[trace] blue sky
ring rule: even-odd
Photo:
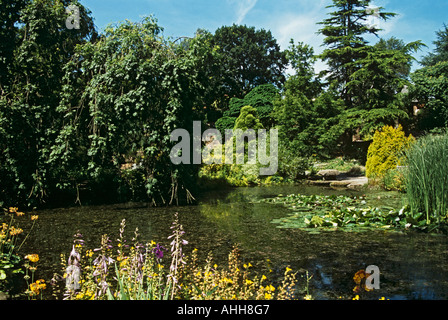
[[[179,0],[81,0],[82,4],[91,10],[96,24],[100,31],[110,23],[115,23],[127,19],[133,21],[139,21],[146,15],[154,15],[157,19],[160,26],[164,28],[164,35],[168,37],[193,36],[198,27],[213,32],[222,25],[242,24],[270,30],[283,49],[287,48],[290,38],[312,45],[317,53],[322,51],[322,37],[315,34],[319,28],[316,22],[322,21],[331,10],[324,7],[331,4],[332,0]],[[443,27],[444,23],[448,24],[448,0],[373,0],[372,5],[384,7],[386,11],[397,13],[397,16],[386,22],[378,22],[380,27],[385,30],[378,35],[385,38],[394,36],[407,42],[422,40],[428,47],[415,56],[418,58],[435,48],[432,43],[436,38],[435,32]],[[316,64],[316,69],[322,69],[323,65]],[[368,38],[374,44],[378,39]]]

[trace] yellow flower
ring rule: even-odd
[[[28,260],[35,263],[39,261],[39,257],[38,254],[31,254],[26,256],[25,255],[25,259],[29,259]]]
[[[221,280],[224,282],[231,283],[233,283],[233,280],[228,278],[225,278]]]
[[[265,290],[272,292],[275,291],[275,287],[271,286],[273,285],[269,285],[265,287]]]
[[[289,273],[287,272],[292,271],[292,269],[288,267],[286,267],[286,269],[285,273]]]
[[[253,284],[253,281],[252,281],[248,279],[245,280],[245,281],[247,285],[249,285]]]
[[[304,300],[312,300],[312,296],[310,295],[306,295],[304,298]]]
[[[17,210],[16,215],[17,216],[19,217],[25,215],[25,213],[23,212],[18,212]]]
[[[261,280],[263,281],[267,279],[268,278],[264,275],[262,275]]]
[[[31,218],[32,221],[34,221],[38,219],[38,215],[32,215]]]
[[[360,299],[359,295],[357,295],[351,300],[359,300]]]
[[[30,290],[32,294],[37,295],[41,292],[39,291],[46,289],[46,285],[44,280],[42,279],[40,279],[35,282],[30,284]]]
[[[9,212],[12,213],[16,213],[18,210],[18,208],[16,207],[9,207]]]
[[[272,298],[272,295],[269,293],[265,293],[265,299],[269,300],[270,299]]]
[[[124,258],[120,263],[120,268],[122,268],[128,265],[129,260],[127,259],[129,258]]]
[[[9,231],[9,232],[11,236],[15,236],[21,234],[23,231],[24,230],[20,228],[16,228],[13,226],[12,225]]]

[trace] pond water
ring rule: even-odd
[[[43,210],[39,212],[39,219],[21,254],[37,253],[40,257],[38,277],[49,281],[55,272],[60,274],[60,253],[70,254],[74,233],[81,232],[88,247],[93,248],[100,247],[101,235],[108,234],[112,240],[116,240],[122,219],[126,219],[126,236],[130,241],[137,227],[142,241],[154,240],[168,247],[170,228],[175,212],[179,212],[179,219],[186,232],[185,237],[190,243],[183,250],[190,252],[196,247],[204,257],[211,250],[218,265],[224,265],[233,244],[238,244],[243,262],[251,262],[255,270],[270,275],[274,278],[281,276],[288,265],[299,274],[299,287],[304,287],[305,281],[301,276],[307,271],[313,276],[310,282],[310,293],[317,299],[350,299],[355,297],[353,276],[359,270],[375,264],[380,269],[380,289],[364,294],[363,299],[376,299],[383,297],[390,299],[444,299],[448,297],[448,236],[384,231],[375,231],[359,233],[348,233],[340,231],[313,234],[297,229],[281,229],[271,222],[275,218],[285,217],[290,211],[279,205],[256,203],[259,199],[295,193],[310,194],[329,194],[362,195],[361,191],[337,190],[298,185],[287,186],[240,188],[223,191],[211,191],[201,195],[197,205],[180,207],[163,207],[155,208],[136,203],[101,206],[90,206]],[[369,191],[366,198],[375,205],[401,206],[401,198],[399,194]]]

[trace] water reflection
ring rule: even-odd
[[[447,299],[448,283],[447,237],[421,234],[408,234],[382,231],[359,233],[334,232],[313,234],[293,229],[280,229],[271,223],[272,219],[286,216],[289,211],[285,208],[257,202],[260,198],[292,193],[317,194],[340,194],[361,195],[361,192],[336,190],[299,186],[242,188],[204,194],[196,206],[170,208],[151,208],[141,204],[128,204],[45,210],[39,213],[39,221],[23,253],[38,253],[41,258],[40,272],[44,272],[45,279],[50,279],[55,272],[60,272],[60,253],[69,253],[74,233],[80,231],[91,248],[99,247],[102,234],[108,234],[113,241],[117,238],[121,219],[126,218],[127,226],[126,235],[130,240],[137,227],[143,241],[153,240],[167,244],[173,215],[177,211],[186,232],[185,238],[189,240],[188,251],[198,248],[204,257],[211,250],[218,265],[227,263],[227,255],[235,242],[240,246],[243,261],[251,262],[254,268],[264,273],[271,273],[274,277],[281,276],[287,265],[303,274],[308,270],[313,276],[310,285],[310,291],[317,299],[352,299],[354,286],[353,275],[359,270],[371,265],[377,265],[381,272],[381,288],[362,297],[368,299],[377,299],[383,296],[390,299]],[[368,199],[377,205],[400,206],[402,201],[399,195],[387,193],[368,193]],[[304,285],[304,279],[300,279],[300,285]]]

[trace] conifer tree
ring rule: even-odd
[[[318,32],[326,37],[323,44],[327,47],[319,57],[328,64],[329,69],[324,72],[330,85],[341,92],[341,96],[345,102],[347,107],[352,107],[352,98],[353,93],[348,90],[347,86],[351,80],[351,76],[359,69],[358,61],[366,56],[365,49],[368,43],[363,36],[370,34],[376,35],[382,30],[374,26],[369,26],[367,22],[372,15],[385,21],[397,14],[384,12],[382,7],[373,9],[370,5],[371,0],[333,0],[333,4],[327,8],[335,8],[335,11],[330,13],[330,17],[319,23],[324,26]]]

